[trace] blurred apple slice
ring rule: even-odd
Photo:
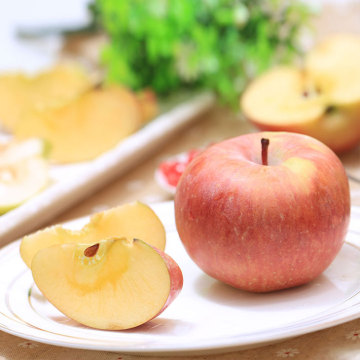
[[[174,260],[167,255],[138,239],[130,240],[122,238],[101,241],[89,247],[82,244],[68,244],[58,245],[39,251],[34,257],[31,268],[34,280],[39,289],[47,299],[51,303],[66,316],[82,324],[96,329],[113,330],[120,330],[132,328],[141,325],[159,315],[176,297],[181,290],[183,282],[182,272]]]
[[[70,230],[58,225],[41,230],[24,237],[21,242],[20,249],[20,253],[22,258],[29,268],[31,267],[32,259],[39,250],[58,244],[72,243],[93,244],[103,239],[114,237],[139,238],[153,246],[161,250],[165,250],[166,236],[164,227],[160,220],[152,209],[148,206],[140,202],[132,202],[134,203],[125,204],[106,211],[95,214],[91,217],[89,222],[80,230]]]
[[[325,108],[321,97],[316,91],[314,86],[304,73],[297,69],[292,67],[277,67],[265,73],[254,80],[246,90],[241,100],[242,109],[247,117],[263,126],[293,126],[313,123],[318,121],[323,115]]]
[[[48,184],[49,177],[48,174],[48,169],[46,161],[39,157],[30,157],[14,163],[6,165],[0,165],[0,214],[3,214],[17,207],[25,202],[45,188]]]
[[[326,95],[328,103],[334,106],[350,106],[356,104],[360,107],[360,36],[353,34],[338,34],[330,37],[320,43],[309,52],[305,58],[305,70],[317,85],[318,89]]]
[[[0,77],[0,124],[9,131],[13,131],[23,112],[33,108],[40,108],[58,105],[70,100],[92,87],[92,82],[90,77],[80,66],[73,64],[59,64],[51,69],[31,77],[23,74],[5,74]]]
[[[254,80],[245,91],[241,99],[241,107],[244,114],[255,126],[264,131],[285,131],[301,133],[317,138],[338,153],[344,152],[356,146],[360,140],[360,107],[342,106],[331,104],[325,89],[319,88],[310,75],[304,71],[293,67],[278,67],[268,71]]]
[[[41,139],[35,138],[31,138],[24,141],[18,141],[14,140],[1,144],[0,142],[0,164],[8,164],[31,157],[36,156],[42,157],[46,158],[49,154],[50,150],[49,144],[45,141]]]
[[[32,139],[22,142],[11,141],[0,145],[0,214],[3,214],[17,207],[42,190],[49,184],[49,174],[47,161],[42,157],[46,151],[46,146],[44,142],[37,139]]]
[[[33,109],[22,116],[14,130],[15,136],[21,139],[37,136],[47,140],[52,145],[51,159],[59,163],[77,162],[90,160],[117,145],[119,141],[138,130],[143,123],[143,112],[138,100],[134,93],[124,88],[115,85],[109,87],[93,89],[84,93],[74,100],[60,106],[48,107],[41,109]]]

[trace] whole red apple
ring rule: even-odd
[[[265,132],[244,135],[215,144],[197,156],[187,167],[178,184],[175,197],[175,214],[177,230],[188,253],[198,266],[209,275],[235,287],[253,292],[264,292],[293,287],[309,282],[323,272],[331,263],[341,248],[347,231],[350,214],[350,200],[348,179],[340,161],[333,151],[319,141],[305,135],[282,132]]]

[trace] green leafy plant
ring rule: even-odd
[[[196,88],[209,89],[216,92],[221,100],[229,104],[237,103],[240,94],[250,78],[277,62],[288,62],[298,53],[297,39],[302,28],[308,21],[311,12],[302,2],[295,0],[120,0],[96,0],[93,9],[99,23],[108,35],[109,41],[102,53],[102,59],[107,71],[107,81],[123,83],[135,90],[150,87],[162,96],[184,88]]]

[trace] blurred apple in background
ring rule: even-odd
[[[116,85],[103,86],[89,89],[70,101],[63,102],[56,106],[46,106],[39,108],[31,108],[23,112],[14,129],[14,136],[19,139],[24,139],[36,136],[46,139],[53,147],[49,158],[56,163],[64,163],[88,161],[115,147],[119,142],[139,129],[149,120],[150,113],[154,113],[156,106],[156,99],[141,95],[140,98],[132,91],[124,87]]]
[[[33,138],[22,142],[13,140],[4,143],[0,143],[0,214],[3,214],[17,207],[44,189],[50,182],[50,176],[46,157],[48,150],[47,144],[42,140]]]
[[[248,86],[241,99],[241,107],[244,114],[255,126],[262,130],[275,131],[288,131],[302,133],[314,137],[323,142],[337,153],[343,153],[357,146],[360,142],[360,37],[353,35],[338,35],[329,38],[309,52],[305,59],[303,70],[295,67],[281,67],[273,68],[257,78]]]
[[[317,140],[301,134],[276,132],[250,134],[227,140],[212,146],[195,157],[185,170],[178,184],[175,196],[175,214],[177,230],[190,257],[210,276],[241,289],[257,292],[264,292],[287,288],[307,283],[323,272],[331,263],[341,248],[348,226],[350,210],[349,185],[343,166],[334,152]]]
[[[92,80],[90,76],[80,65],[73,63],[60,64],[31,76],[24,73],[17,72],[7,73],[0,76],[0,126],[4,127],[8,132],[13,132],[22,114],[30,108],[40,108],[57,106],[72,100],[93,87]]]
[[[33,259],[31,268],[35,283],[46,298],[57,308],[66,315],[82,324],[95,328],[110,330],[120,330],[136,327],[159,315],[174,300],[181,290],[183,283],[182,272],[174,260],[159,250],[138,239],[115,238],[101,241],[91,246],[83,244],[67,244],[57,245],[40,250]]]

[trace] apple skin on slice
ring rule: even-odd
[[[74,230],[66,229],[59,225],[57,225],[40,230],[23,238],[20,247],[20,254],[25,263],[30,269],[32,260],[36,253],[40,250],[56,244],[75,243],[89,244],[90,245],[104,239],[114,237],[139,238],[153,246],[161,250],[165,250],[166,238],[166,233],[163,224],[152,209],[148,206],[140,202],[133,202],[116,207],[93,215],[88,223],[80,230]]]
[[[82,324],[96,329],[113,330],[122,330],[132,328],[143,324],[157,316],[174,300],[181,290],[183,283],[182,272],[174,260],[159,250],[138,239],[130,240],[123,238],[115,238],[101,241],[89,247],[82,244],[70,244],[56,245],[39,251],[34,257],[31,268],[34,280],[37,286],[50,303],[68,317]]]

